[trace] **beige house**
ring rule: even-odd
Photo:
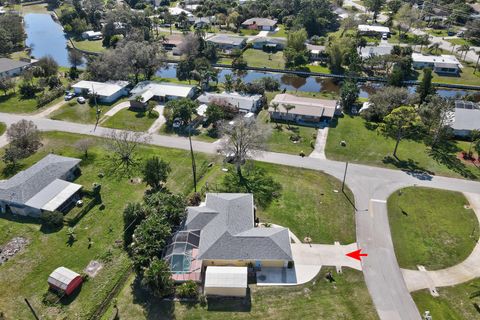
[[[278,94],[271,102],[268,110],[271,118],[277,120],[290,121],[300,123],[315,124],[323,122],[328,123],[340,110],[338,101],[334,100],[329,100],[301,97],[289,94]],[[287,110],[286,106],[293,106],[293,109]]]

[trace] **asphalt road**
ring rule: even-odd
[[[369,255],[361,260],[366,283],[375,306],[381,319],[390,320],[402,319],[409,320],[421,319],[420,314],[408,291],[400,269],[395,256],[388,220],[386,200],[391,193],[400,188],[415,185],[480,194],[480,183],[472,181],[445,177],[414,174],[402,171],[356,164],[349,164],[346,179],[346,183],[354,194],[355,198],[353,205],[355,206],[357,243],[364,253]],[[271,152],[264,152],[255,156],[255,160],[322,171],[342,180],[345,170],[345,163],[331,160],[325,160]],[[100,127],[95,130],[93,125],[73,123],[41,118],[34,115],[30,116],[0,113],[0,120],[8,125],[23,119],[32,120],[40,130],[49,131],[53,130],[104,137],[114,130]],[[189,150],[188,139],[180,137],[164,136],[152,134],[148,143],[154,145]],[[194,140],[193,145],[195,151],[212,154],[216,153],[218,145]]]

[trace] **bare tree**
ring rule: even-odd
[[[111,151],[111,154],[107,155],[107,159],[113,172],[117,173],[123,176],[128,176],[138,167],[139,161],[137,151],[139,145],[149,142],[150,136],[143,134],[145,133],[128,131],[112,130],[105,136],[109,139],[106,140],[106,148]]]
[[[221,153],[225,155],[232,160],[236,167],[238,176],[242,177],[241,167],[245,162],[248,159],[265,149],[266,141],[270,133],[270,128],[262,123],[252,120],[248,120],[243,117],[238,117],[232,124],[227,122],[223,124],[221,130],[225,138],[222,142],[220,149]]]
[[[92,139],[86,138],[87,139],[82,139],[76,142],[75,144],[75,148],[84,154],[84,158],[87,159],[88,159],[88,150],[94,145],[94,141]]]
[[[37,151],[42,144],[41,143],[40,133],[37,127],[33,122],[23,119],[18,122],[13,124],[8,128],[6,133],[7,139],[11,146],[17,147],[25,152],[25,156],[32,154]]]

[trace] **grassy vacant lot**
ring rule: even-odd
[[[209,305],[204,307],[187,303],[175,303],[159,301],[151,298],[136,286],[133,277],[118,296],[117,302],[120,319],[212,319],[263,319],[267,320],[298,319],[354,319],[358,320],[371,319],[378,319],[372,302],[370,298],[361,272],[345,268],[343,275],[335,275],[333,268],[322,268],[321,274],[316,281],[306,285],[291,287],[263,287],[251,286],[251,301],[231,300],[210,301]],[[325,280],[325,276],[328,271],[333,271],[336,282],[332,284]],[[111,315],[113,310],[109,310],[102,319],[107,320]]]
[[[478,319],[479,315],[478,305],[480,305],[480,296],[475,297],[471,297],[472,294],[480,291],[480,279],[476,279],[465,283],[451,287],[437,288],[437,290],[440,295],[439,297],[432,297],[428,290],[423,290],[412,293],[412,296],[419,310],[422,315],[427,309],[431,314],[433,319],[438,320],[455,320]]]
[[[54,100],[48,104],[40,108],[37,108],[37,103],[35,98],[31,99],[23,99],[18,92],[18,87],[16,93],[10,92],[6,95],[0,95],[0,112],[13,113],[33,113],[38,112],[45,109],[62,100],[63,96]]]
[[[74,44],[77,49],[93,52],[102,52],[106,51],[106,49],[102,44],[102,40],[94,40],[92,41],[88,40],[84,40],[82,41],[73,41]]]
[[[285,66],[285,62],[283,52],[279,51],[275,53],[267,53],[261,50],[253,49],[247,49],[243,54],[243,56],[248,65],[252,67],[262,67],[283,69]]]
[[[267,149],[270,151],[299,155],[302,150],[307,156],[312,152],[311,142],[315,143],[317,130],[315,128],[303,126],[299,126],[294,124],[287,125],[286,123],[276,123],[270,119],[268,112],[266,110],[262,110],[258,115],[258,119],[262,121],[271,127],[271,134],[267,142]],[[289,139],[293,135],[298,135],[302,138],[296,143]]]
[[[100,172],[109,173],[106,169],[107,163],[105,159],[106,152],[101,139],[95,139],[97,145],[89,151],[89,159],[82,161],[81,166],[82,174],[76,181],[91,190],[92,182],[101,183],[101,194],[105,208],[96,206],[78,222],[75,228],[78,240],[71,247],[67,243],[66,227],[56,232],[44,232],[35,221],[23,219],[18,220],[4,215],[0,216],[0,245],[17,236],[27,237],[30,241],[26,249],[0,267],[0,309],[7,319],[30,319],[32,316],[23,299],[28,299],[42,319],[87,319],[103,300],[118,280],[130,266],[130,261],[115,241],[122,239],[123,226],[122,211],[127,202],[140,200],[145,189],[144,184],[133,184],[126,178],[120,178],[107,174],[102,178],[97,177]],[[104,267],[95,278],[89,279],[82,287],[78,294],[59,308],[45,306],[42,302],[43,295],[47,290],[47,277],[56,267],[65,266],[80,273],[93,258],[104,262]],[[139,150],[142,159],[156,155],[172,163],[172,171],[168,183],[169,189],[175,192],[189,193],[192,189],[188,152],[171,149],[157,148],[142,146]],[[68,156],[81,157],[82,153],[72,146],[83,136],[53,132],[44,134],[43,139],[43,147],[34,155],[22,162],[24,168],[28,167],[50,152]],[[197,159],[203,169],[211,159],[199,154]],[[1,178],[5,179],[4,164],[0,163]],[[89,250],[87,237],[92,237],[93,245]]]
[[[415,269],[417,265],[423,265],[429,270],[442,269],[459,263],[469,256],[479,237],[479,229],[477,217],[472,209],[467,209],[463,207],[469,203],[461,193],[435,189],[415,187],[411,187],[392,194],[388,200],[388,210],[390,226],[396,255],[400,266],[404,268]]]
[[[395,143],[393,139],[386,138],[381,135],[373,128],[367,128],[368,125],[364,119],[360,117],[351,117],[348,115],[333,121],[329,130],[326,148],[326,152],[327,158],[344,161],[349,161],[378,166],[384,166],[392,168],[424,170],[437,174],[448,176],[475,178],[480,176],[480,170],[472,165],[467,165],[463,163],[456,157],[456,153],[468,147],[466,143],[454,142],[447,148],[433,152],[421,141],[403,140],[400,143],[397,154],[400,160],[395,160],[392,156]],[[339,144],[343,140],[347,141],[347,146],[343,147]]]
[[[139,112],[133,111],[129,109],[122,109],[111,117],[107,117],[106,121],[102,122],[101,126],[111,128],[131,130],[138,131],[147,131],[152,125],[159,116],[157,112],[153,111],[149,114],[146,112]]]

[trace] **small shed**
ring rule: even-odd
[[[59,267],[53,271],[50,275],[48,279],[48,283],[51,289],[58,291],[63,292],[67,295],[70,295],[75,289],[79,287],[83,280],[81,276],[77,273],[67,268],[63,267]]]
[[[248,281],[248,272],[247,267],[230,267],[208,266],[206,272],[204,286],[204,295],[241,297],[245,297],[247,293]]]

